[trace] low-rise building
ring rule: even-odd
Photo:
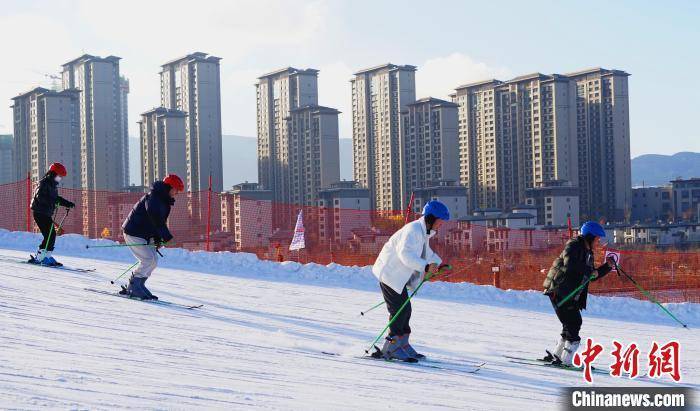
[[[673,190],[671,185],[666,186],[636,187],[632,188],[631,221],[643,223],[654,222],[667,222],[673,218]]]
[[[692,178],[688,179],[680,179],[672,180],[671,182],[673,193],[673,203],[674,221],[694,221],[697,217],[695,214],[700,204],[700,178]]]
[[[318,191],[318,204],[319,208],[318,219],[319,241],[323,243],[329,242],[336,243],[348,240],[353,237],[352,230],[360,228],[369,228],[372,223],[372,213],[370,209],[371,202],[369,189],[360,187],[355,181],[343,181],[332,184],[327,188]]]
[[[646,224],[622,225],[615,227],[613,237],[616,244],[636,245],[652,245],[668,247],[671,246],[681,246],[700,245],[700,223],[686,222],[681,223],[661,224]]]
[[[268,247],[272,233],[272,192],[261,188],[257,183],[249,183],[245,182],[234,186],[232,190],[222,193],[221,198],[221,222],[222,232],[234,233],[236,250],[242,250]]]
[[[476,251],[503,251],[511,249],[532,247],[535,241],[540,236],[532,234],[536,226],[537,212],[534,207],[524,205],[507,212],[494,208],[482,210],[476,210],[470,215],[457,218],[453,228],[449,229],[445,240],[447,245],[463,250]]]
[[[440,201],[446,205],[450,212],[451,219],[456,219],[468,215],[467,202],[467,188],[459,185],[456,180],[446,179],[442,179],[428,184],[424,187],[420,187],[413,190],[414,196],[412,207],[415,212],[420,213],[422,209],[429,201],[436,200]]]
[[[572,226],[579,226],[579,188],[574,186],[570,182],[563,180],[555,180],[540,184],[539,186],[525,190],[526,204],[537,207],[537,225],[552,226],[568,225],[568,220],[570,217]]]
[[[392,233],[385,231],[375,227],[364,227],[351,230],[353,237],[348,242],[350,248],[354,253],[375,255],[380,252],[384,244],[388,241],[392,234]]]

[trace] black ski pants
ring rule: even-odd
[[[557,303],[554,298],[550,297],[553,307],[558,318],[562,325],[562,331],[561,336],[566,340],[572,342],[576,342],[581,340],[579,334],[582,324],[582,318],[580,310],[576,303],[571,303],[565,304],[561,307],[557,307]]]
[[[33,217],[43,236],[43,240],[40,245],[38,249],[45,249],[48,251],[54,251],[54,245],[57,234],[55,229],[52,229],[53,223],[52,217],[41,213],[33,212]]]
[[[396,293],[391,287],[383,283],[380,283],[380,287],[390,315],[390,320],[395,316],[397,312],[408,299],[408,292],[405,286],[401,294]],[[394,322],[390,326],[389,337],[407,334],[411,332],[409,324],[411,313],[411,303],[409,301]]]

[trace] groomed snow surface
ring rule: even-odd
[[[110,281],[135,261],[126,248],[85,248],[86,244],[96,245],[112,243],[69,234],[58,238],[56,256],[67,266],[95,268],[96,272],[80,273],[19,263],[33,251],[41,238],[36,234],[0,231],[0,408],[116,409],[121,408],[160,409],[378,409],[559,409],[561,387],[585,385],[580,373],[511,363],[503,355],[536,357],[553,344],[561,328],[546,298],[536,292],[507,291],[467,284],[427,283],[413,302],[412,343],[430,357],[454,363],[487,363],[478,373],[474,374],[358,358],[388,320],[383,307],[361,317],[359,313],[382,299],[369,268],[260,261],[251,254],[193,252],[169,248],[147,286],[162,299],[186,304],[206,304],[201,310],[189,310],[140,302],[84,291],[84,287],[117,291]],[[603,369],[611,362],[612,339],[639,344],[644,359],[652,341],[680,340],[683,386],[700,387],[700,306],[696,304],[670,304],[666,306],[691,327],[683,330],[651,303],[625,298],[592,297],[584,314],[583,338],[591,337],[606,347],[596,364]],[[667,376],[658,381],[619,379],[594,373],[594,386],[676,386]],[[322,351],[341,354],[328,357]]]

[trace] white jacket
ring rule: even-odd
[[[432,230],[428,236],[424,219],[422,218],[409,223],[393,234],[383,247],[373,266],[372,271],[379,281],[387,285],[401,295],[404,285],[411,289],[415,289],[424,277],[426,265],[433,263],[438,264],[442,261],[439,256],[432,251],[429,245],[429,239],[437,233]]]

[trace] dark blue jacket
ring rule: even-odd
[[[30,207],[34,212],[52,217],[57,204],[66,207],[74,207],[73,203],[59,196],[58,191],[58,182],[55,181],[56,174],[53,172],[48,172],[40,181],[35,191]]]
[[[167,226],[167,221],[171,208],[175,201],[169,194],[171,187],[161,181],[154,182],[150,192],[142,197],[134,206],[122,225],[123,233],[148,240],[153,239],[157,242],[168,242],[173,238]]]

